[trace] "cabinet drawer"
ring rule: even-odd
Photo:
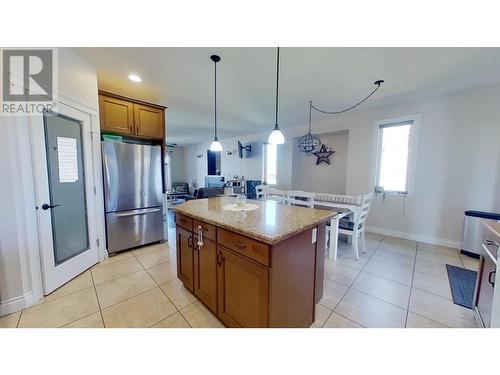
[[[217,229],[218,237],[218,243],[227,248],[254,260],[264,265],[269,266],[269,246],[265,244],[235,233],[229,231],[224,229],[219,228]]]
[[[193,219],[187,216],[177,213],[176,214],[176,225],[177,225],[186,229],[190,231],[194,230],[193,229],[192,224],[193,226]]]
[[[203,233],[203,237],[209,239],[213,241],[216,241],[216,227],[213,225],[197,220],[193,220],[193,230],[196,235],[198,234],[199,228],[200,226]]]

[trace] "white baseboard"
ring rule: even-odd
[[[32,291],[24,295],[12,298],[1,303],[0,304],[0,317],[6,315],[19,311],[26,307],[31,305],[34,303],[33,298],[34,296]]]
[[[378,234],[391,236],[425,243],[442,246],[458,249],[461,247],[461,242],[459,241],[444,239],[405,232],[391,230],[384,228],[376,227],[368,225],[367,224],[366,231]]]

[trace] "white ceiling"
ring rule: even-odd
[[[219,137],[224,138],[273,129],[274,121],[275,70],[276,49],[272,48],[76,48],[77,52],[97,66],[99,88],[167,106],[168,142],[183,145],[210,141],[213,137],[214,67],[209,55],[218,54],[223,58],[218,66],[218,111]],[[359,109],[389,104],[394,102],[500,83],[500,48],[281,48],[281,56],[279,124],[281,128],[306,122],[308,118],[308,101],[312,99],[316,106],[329,110],[342,109],[367,95],[374,88],[373,81],[384,78],[386,84]],[[133,83],[127,78],[133,72],[142,78],[141,84]]]

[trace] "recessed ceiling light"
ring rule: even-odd
[[[132,81],[136,82],[140,82],[142,81],[140,77],[136,75],[132,74],[127,77]]]

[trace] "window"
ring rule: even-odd
[[[391,194],[408,194],[410,182],[410,174],[412,155],[412,137],[414,130],[414,120],[406,120],[406,121],[378,123],[378,150],[376,181],[376,190]]]
[[[269,185],[275,185],[277,182],[277,145],[275,144],[264,143],[263,148],[263,183]]]

